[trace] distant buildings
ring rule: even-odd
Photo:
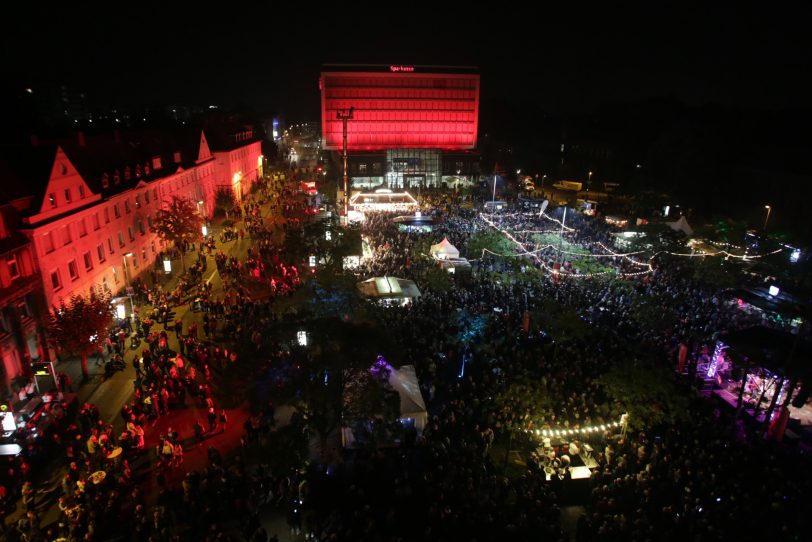
[[[6,381],[27,371],[26,362],[44,355],[41,328],[34,317],[76,294],[86,295],[94,286],[115,294],[143,271],[151,267],[164,247],[153,230],[153,219],[163,203],[177,196],[194,200],[201,215],[209,218],[214,212],[216,190],[224,187],[233,191],[239,202],[262,174],[261,142],[250,129],[243,128],[223,133],[210,129],[206,131],[119,133],[90,137],[79,133],[75,138],[44,143],[34,140],[31,145],[0,148],[0,209],[3,219],[0,228],[0,320],[3,376]]]
[[[347,122],[348,166],[352,189],[366,189],[382,187],[397,189],[466,185],[478,179],[479,157],[475,150],[477,139],[479,108],[479,74],[472,68],[405,66],[345,66],[331,65],[324,68],[320,80],[322,103],[322,139],[324,149],[341,152],[343,145],[343,125],[337,114],[353,110],[352,118]]]

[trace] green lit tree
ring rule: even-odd
[[[89,297],[84,297],[77,295],[72,296],[67,304],[63,303],[49,314],[48,333],[51,340],[61,351],[69,355],[80,356],[83,376],[86,381],[89,373],[87,359],[108,337],[108,332],[112,319],[112,313],[110,309],[110,294],[99,289],[91,291]]]
[[[163,240],[171,243],[180,250],[182,266],[185,272],[184,252],[186,244],[194,241],[200,233],[201,219],[192,201],[188,199],[173,196],[169,203],[157,213],[154,223],[154,228],[158,236]]]

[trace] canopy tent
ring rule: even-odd
[[[694,232],[693,230],[687,221],[686,217],[683,215],[676,221],[667,223],[672,230],[676,231],[680,231],[684,233],[688,237],[692,236]]]
[[[357,287],[362,295],[369,298],[377,299],[384,303],[390,303],[399,302],[403,304],[409,303],[412,299],[422,296],[414,281],[395,277],[385,277],[374,277],[362,282],[358,283]]]
[[[427,411],[414,366],[406,365],[396,369],[386,364],[389,371],[388,384],[398,393],[400,402],[400,410],[399,421],[404,424],[413,423],[414,427],[418,434],[422,434],[428,419]],[[353,446],[356,440],[353,427],[341,427],[342,446],[349,448]]]
[[[431,255],[436,259],[444,260],[449,259],[456,259],[460,257],[460,251],[450,243],[446,237],[439,243],[431,246],[430,251]]]
[[[406,420],[410,419],[414,420],[414,425],[418,433],[422,433],[427,421],[427,412],[425,404],[419,385],[414,366],[410,365],[405,365],[398,369],[390,372],[389,379],[389,383],[395,391],[399,394],[400,400],[400,420]]]

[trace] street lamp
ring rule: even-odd
[[[343,173],[344,195],[344,215],[346,224],[349,224],[348,212],[349,210],[349,198],[348,175],[347,137],[347,121],[353,119],[354,106],[348,109],[344,109],[337,111],[337,119],[342,121],[343,137]]]
[[[131,251],[123,255],[123,260],[125,279],[127,297],[129,298],[131,306],[133,316],[135,312],[134,305],[132,299],[132,289],[130,285],[129,268],[128,269],[127,258],[134,255]]]
[[[771,211],[771,207],[770,205],[766,205],[763,207],[767,210],[763,228],[765,232],[766,231],[768,222],[770,215]]]

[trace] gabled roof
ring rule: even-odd
[[[106,197],[134,187],[143,180],[147,182],[173,174],[177,171],[179,166],[186,168],[192,167],[197,159],[197,148],[200,134],[187,131],[176,132],[147,132],[127,133],[117,137],[111,134],[86,138],[86,142],[83,146],[76,140],[67,141],[62,145],[65,152],[93,191],[102,194]],[[154,169],[152,160],[157,157],[161,159],[161,169]],[[104,174],[108,174],[109,182],[108,188],[103,188],[102,179]],[[135,166],[140,166],[142,170],[141,178],[135,178]],[[120,184],[114,184],[114,171],[120,172]],[[130,167],[131,175],[129,180],[124,179],[124,169]],[[174,153],[179,151],[181,155],[181,163],[175,163]],[[145,174],[145,164],[149,166],[149,175]]]

